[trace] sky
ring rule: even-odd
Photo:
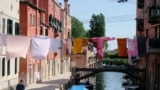
[[[119,0],[69,0],[70,8],[70,15],[75,17],[80,20],[83,24],[86,30],[89,29],[90,29],[89,24],[89,22],[93,14],[97,15],[101,13],[105,16],[105,36],[111,37],[122,38],[133,38],[136,33],[136,19],[135,21],[136,15],[136,0],[128,0],[128,2],[120,3],[116,2]],[[116,40],[110,41],[108,41],[109,48],[107,49],[112,50],[117,49],[117,38]],[[62,6],[63,4],[64,0],[57,0],[57,1],[62,3]]]

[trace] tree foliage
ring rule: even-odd
[[[86,33],[85,29],[84,28],[83,23],[77,19],[77,18],[72,16],[71,19],[72,26],[71,24],[72,36],[74,38],[78,38],[85,37]]]
[[[105,19],[104,15],[100,13],[99,15],[95,15],[95,14],[92,15],[92,19],[90,21],[90,29],[92,29],[88,31],[88,36],[91,37],[101,37],[105,36]]]

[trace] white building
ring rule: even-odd
[[[4,0],[6,1],[1,0],[0,3],[0,33],[3,33],[13,35],[18,35],[20,33],[19,26],[19,0]],[[19,58],[13,58],[9,60],[6,60],[6,47],[2,46],[0,46],[0,73],[1,71],[0,76],[0,90],[13,90],[18,82],[19,63]]]

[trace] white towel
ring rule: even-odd
[[[18,57],[21,57],[26,58],[26,56],[29,46],[30,42],[30,38],[25,36],[20,36],[8,35],[7,38],[7,59]]]
[[[31,54],[34,59],[41,60],[47,57],[47,55],[49,52],[50,45],[51,43],[51,39],[47,36],[34,36],[33,38],[32,36],[31,42],[31,46],[30,44],[31,48]]]
[[[50,50],[53,52],[58,52],[58,50],[60,46],[60,39],[56,38],[52,38],[51,42],[51,46]]]

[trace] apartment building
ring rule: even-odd
[[[19,13],[20,15],[19,6],[19,0],[8,0],[4,1],[1,1],[0,4],[0,33],[11,35],[18,35],[20,34],[19,23]],[[8,60],[6,60],[6,47],[4,46],[0,46],[0,73],[1,71],[0,76],[0,90],[9,90],[15,88],[15,87],[18,82],[19,63],[19,58],[12,58]]]
[[[65,27],[68,27],[69,32],[71,32],[71,20],[67,9],[63,9],[61,8],[61,4],[54,0],[20,0],[20,23],[21,35],[27,36],[32,38],[33,36],[38,35],[47,36],[51,38],[57,38],[61,40],[61,45],[57,53],[49,52],[48,56],[43,60],[36,60],[31,57],[31,54],[29,50],[26,59],[22,58],[20,58],[20,67],[19,78],[24,80],[26,85],[30,85],[31,84],[40,82],[51,78],[55,76],[64,72],[69,71],[70,65],[69,59],[66,59],[63,52],[61,51],[65,49],[65,46],[63,40],[65,38],[62,38],[64,34],[62,34],[66,31],[68,32]],[[67,17],[68,18],[66,23],[65,25],[67,26],[64,26],[64,20],[65,22]],[[65,2],[67,6],[68,8],[68,2]],[[68,37],[69,36],[64,37],[67,39]],[[63,69],[61,68],[65,68],[65,70]]]
[[[46,36],[48,36],[49,32],[48,33],[49,24],[48,26],[45,22],[45,10],[39,7],[39,0],[20,0],[20,25],[21,35],[26,36],[31,38],[37,35]],[[20,58],[20,66],[19,75],[19,79],[23,79],[25,83],[25,85],[29,85],[31,84],[40,82],[47,79],[47,58],[46,58],[43,60],[36,60],[32,57],[30,52],[30,48],[29,48],[26,59],[22,58]]]
[[[71,27],[71,23],[70,8],[70,3],[69,5],[68,0],[64,0],[64,7],[65,8],[61,9],[61,19],[63,23],[62,24],[62,28],[61,39],[63,40],[62,43],[62,49],[61,58],[62,56],[61,65],[61,73],[65,72],[70,71],[71,65],[71,57],[72,51],[71,53],[72,47],[72,42]],[[60,4],[61,6],[61,3]]]
[[[145,68],[146,70],[145,81],[142,81],[145,83],[140,83],[144,85],[145,89],[146,90],[160,90],[160,55],[160,1],[158,0],[137,0],[137,28],[136,33],[137,31],[137,37],[145,37],[145,42],[143,47],[145,46],[145,48],[142,48],[140,46],[139,50],[143,52],[143,55],[140,56],[139,64],[139,68]]]

